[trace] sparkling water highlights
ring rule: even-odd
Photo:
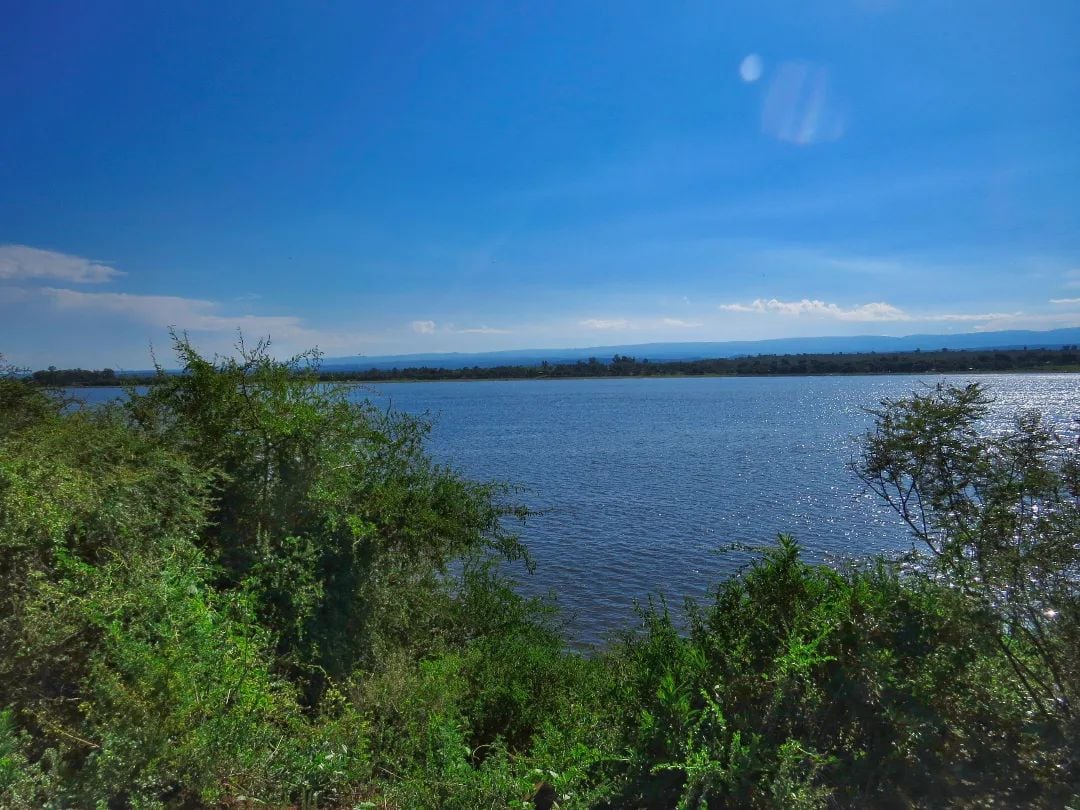
[[[1004,375],[961,377],[906,376],[635,379],[404,383],[354,386],[355,396],[433,419],[430,448],[436,458],[475,478],[500,480],[523,486],[522,500],[541,513],[529,520],[522,534],[537,562],[536,575],[519,577],[523,591],[542,596],[553,590],[571,619],[570,632],[580,643],[593,643],[633,621],[632,603],[662,590],[676,607],[684,595],[699,595],[747,562],[747,554],[719,551],[728,544],[769,544],[779,531],[796,535],[810,559],[822,560],[909,549],[912,543],[899,518],[866,492],[847,467],[872,421],[865,409],[947,379],[954,384],[977,378],[997,397],[988,430],[1005,429],[1016,410],[1033,407],[1070,430],[1080,418],[1080,375]],[[118,397],[119,389],[79,388],[68,392],[94,404]]]
[[[535,576],[521,576],[522,588],[538,595],[553,589],[572,619],[571,630],[580,642],[594,642],[632,620],[632,602],[662,589],[676,606],[684,595],[698,595],[746,562],[747,555],[718,551],[729,543],[769,543],[779,531],[794,534],[814,560],[908,549],[912,543],[898,518],[869,494],[847,468],[871,419],[865,410],[885,397],[901,397],[938,379],[924,376],[805,377],[405,383],[357,387],[357,395],[413,413],[429,413],[434,422],[431,447],[436,456],[474,477],[503,480],[524,486],[523,500],[543,513],[529,520],[522,533],[538,563]],[[1080,418],[1080,377],[1065,375],[989,375],[978,377],[998,396],[992,428],[1004,427],[1016,408],[1037,408],[1062,421]]]

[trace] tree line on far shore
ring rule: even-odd
[[[1057,348],[925,351],[778,355],[761,355],[724,358],[658,361],[617,354],[609,360],[593,358],[571,362],[483,367],[449,368],[424,366],[386,369],[348,370],[320,369],[318,379],[325,382],[361,382],[629,377],[693,376],[769,376],[1050,371],[1080,371],[1080,349],[1074,344]],[[108,386],[126,384],[151,384],[160,378],[120,372],[110,369],[93,370],[48,368],[31,374],[32,381],[45,386]]]

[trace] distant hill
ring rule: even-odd
[[[651,360],[691,360],[759,355],[889,352],[976,349],[1050,348],[1080,344],[1080,327],[1043,331],[1019,330],[944,335],[876,336],[785,338],[750,341],[656,343],[553,349],[527,349],[472,353],[440,353],[324,358],[322,368],[327,371],[342,371],[415,367],[434,367],[452,369],[478,366],[484,368],[505,365],[537,365],[543,362],[572,362],[593,357],[607,362],[616,354]]]

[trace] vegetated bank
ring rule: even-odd
[[[280,364],[258,345],[234,360],[207,361],[178,340],[180,375],[163,375],[145,392],[104,408],[74,410],[12,373],[0,377],[0,614],[0,807],[605,808],[1063,806],[1080,801],[1080,462],[1074,438],[1055,435],[1035,414],[1019,414],[1011,432],[988,437],[979,430],[989,400],[979,385],[937,388],[882,405],[856,468],[869,487],[894,506],[927,550],[916,560],[854,562],[836,569],[805,564],[792,538],[765,545],[756,562],[686,610],[687,624],[678,628],[659,597],[642,607],[636,624],[593,656],[569,653],[554,606],[519,596],[506,576],[507,560],[528,568],[529,556],[512,529],[524,514],[501,485],[473,482],[429,460],[422,422],[348,400],[348,390],[320,384],[310,357]]]
[[[706,376],[770,376],[1006,372],[1080,372],[1080,350],[1069,344],[1058,349],[949,350],[884,353],[770,355],[660,362],[620,355],[607,360],[593,358],[573,362],[460,368],[416,367],[385,369],[319,369],[318,379],[328,382],[379,382],[402,381],[549,379],[572,378]],[[119,374],[114,370],[59,369],[51,367],[33,373],[30,378],[38,384],[54,386],[151,385],[159,379],[157,375]]]

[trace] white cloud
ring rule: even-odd
[[[101,262],[53,251],[35,248],[23,245],[8,244],[0,246],[0,279],[8,280],[21,279],[45,279],[65,281],[71,283],[103,283],[124,274],[120,271]]]
[[[589,329],[600,330],[619,330],[628,328],[630,325],[629,321],[622,319],[587,319],[579,322],[579,325]]]
[[[41,293],[50,298],[59,310],[84,310],[122,315],[143,323],[159,327],[174,326],[182,330],[215,332],[240,330],[249,334],[272,334],[279,337],[289,338],[313,334],[303,327],[299,318],[292,316],[225,315],[217,313],[218,305],[212,301],[171,296],[138,295],[123,293],[90,293],[66,289],[46,287],[41,289]]]
[[[786,316],[814,316],[849,321],[897,321],[910,319],[903,311],[898,308],[883,302],[875,302],[844,308],[834,303],[829,303],[815,299],[803,299],[796,301],[782,301],[774,299],[756,299],[749,305],[737,303],[720,305],[720,310],[744,313],[774,313]]]
[[[496,335],[511,334],[510,330],[496,328],[483,326],[478,327],[464,328],[448,327],[448,331],[454,334],[469,334]]]
[[[701,322],[687,321],[682,319],[672,318],[662,318],[660,323],[664,326],[680,328],[697,328],[703,326]]]
[[[199,336],[199,344],[204,349],[227,351],[233,345],[237,331],[248,337],[271,337],[276,348],[286,353],[300,352],[316,347],[326,351],[362,353],[361,348],[386,342],[386,336],[378,333],[360,333],[349,330],[310,329],[300,317],[289,315],[231,314],[223,311],[219,302],[174,296],[142,295],[122,293],[92,293],[60,288],[44,287],[29,292],[47,299],[59,312],[82,311],[92,315],[122,318],[161,330],[171,327]]]
[[[411,331],[420,335],[432,335],[438,333],[457,335],[473,334],[482,335],[498,335],[511,334],[510,330],[491,327],[483,325],[475,327],[458,327],[453,324],[445,324],[441,326],[432,320],[416,320],[409,323]]]
[[[1050,299],[1050,304],[1061,305],[1075,305],[1080,304],[1080,297],[1072,298]]]
[[[843,321],[868,322],[937,321],[942,322],[978,322],[1015,317],[1022,313],[963,313],[921,314],[911,313],[885,302],[874,302],[848,307],[815,299],[803,299],[795,301],[784,301],[773,299],[757,299],[749,304],[734,303],[720,305],[719,309],[730,312],[766,314],[770,313],[788,317],[809,316]]]

